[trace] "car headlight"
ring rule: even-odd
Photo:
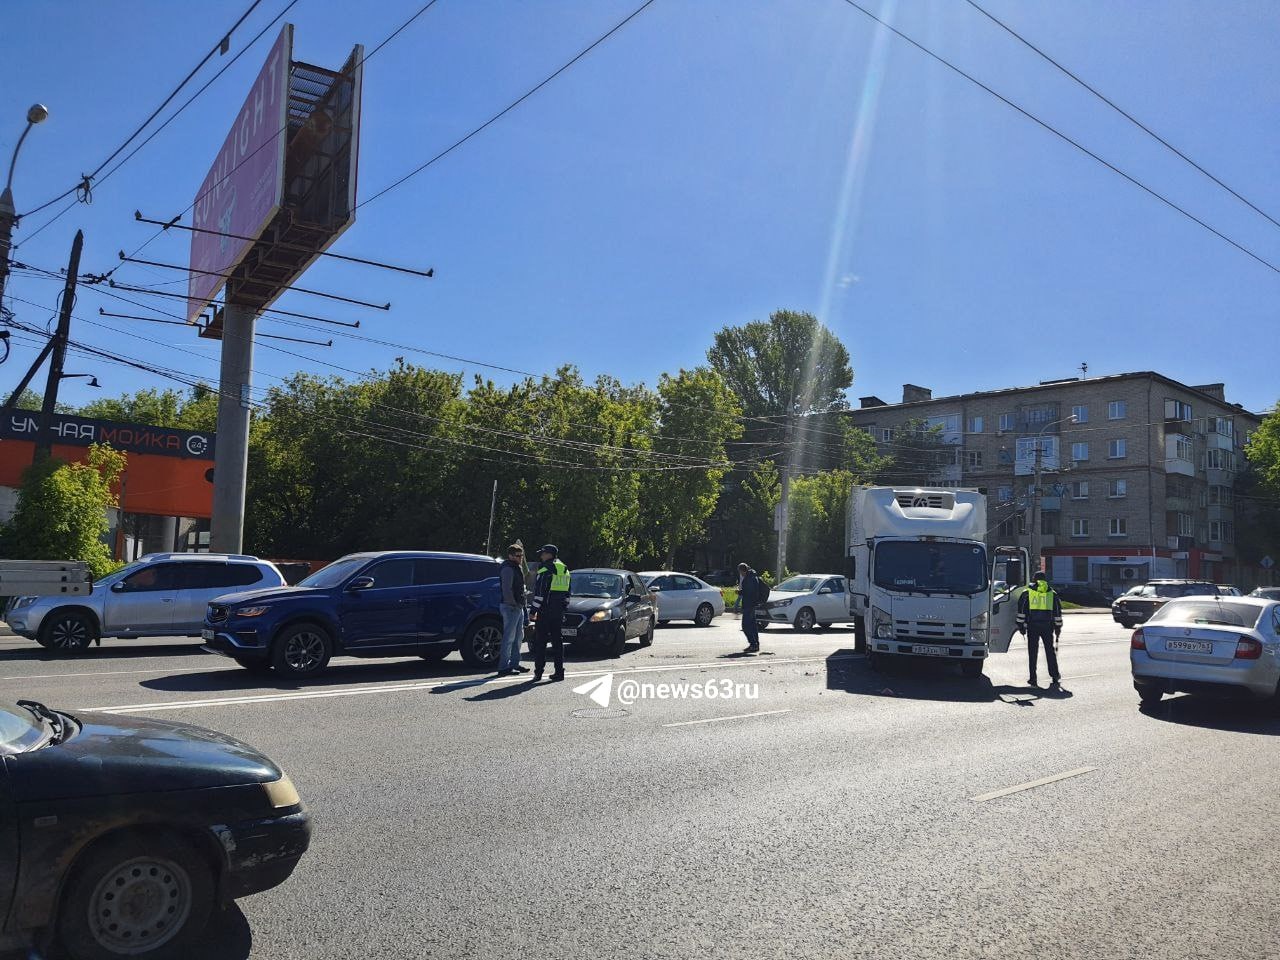
[[[873,606],[871,611],[872,629],[873,637],[880,639],[893,639],[893,627],[891,615],[877,607]]]
[[[13,605],[13,610],[21,609],[33,605],[38,597],[32,596],[23,596],[16,599]]]
[[[614,610],[611,608],[607,608],[596,611],[589,619],[592,622],[597,622],[612,619],[614,615]]]
[[[268,606],[251,606],[238,609],[234,611],[234,615],[240,617],[257,617],[266,613],[271,608]]]
[[[987,642],[989,631],[990,616],[988,612],[984,611],[970,620],[970,632],[971,640],[978,642]]]
[[[782,608],[792,604],[794,598],[788,598],[769,602],[766,605],[768,609]]]
[[[300,804],[300,797],[296,789],[287,775],[283,775],[278,780],[261,784],[270,805],[276,809],[288,808]]]

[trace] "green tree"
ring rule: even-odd
[[[4,556],[17,559],[46,560],[75,560],[88,562],[95,578],[103,576],[113,568],[112,554],[104,539],[109,529],[106,511],[118,504],[113,490],[126,464],[126,455],[103,445],[91,445],[85,462],[73,464],[48,457],[32,465],[24,475],[15,513],[0,535]]]
[[[93,401],[74,411],[84,417],[172,428],[210,432],[216,429],[217,390],[201,385],[184,392],[171,389],[157,390],[153,388],[143,389],[115,398],[105,398]]]
[[[923,419],[913,419],[895,431],[889,457],[880,465],[875,481],[886,485],[909,486],[925,486],[931,484],[937,473],[955,456],[955,448],[942,443],[940,427],[930,428]]]
[[[1252,435],[1245,449],[1246,456],[1259,481],[1261,488],[1274,497],[1280,498],[1280,403],[1276,409],[1265,417],[1258,428]]]

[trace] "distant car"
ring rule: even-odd
[[[790,624],[796,631],[807,632],[819,626],[825,628],[837,622],[852,622],[846,577],[834,574],[808,574],[792,576],[771,589],[770,597],[764,608],[770,622]]]
[[[1073,584],[1065,584],[1061,586],[1054,585],[1054,590],[1062,601],[1074,603],[1084,607],[1092,607],[1105,608],[1112,605],[1113,598],[1100,589],[1089,585]]]
[[[31,700],[0,705],[0,878],[0,949],[21,942],[59,940],[62,954],[77,960],[177,957],[198,943],[213,907],[277,886],[289,877],[310,843],[310,819],[294,786],[275,763],[251,747],[228,736],[191,726],[144,718],[55,710]]]
[[[736,570],[714,570],[704,574],[698,575],[701,580],[710,585],[718,587],[736,587],[738,583],[738,575]]]
[[[652,596],[639,576],[627,570],[604,568],[571,571],[569,602],[562,619],[562,636],[573,643],[574,648],[604,652],[613,657],[621,656],[629,639],[638,639],[641,648],[652,644],[657,621],[657,609]]]
[[[1251,597],[1273,600],[1280,600],[1280,587],[1258,587],[1247,596]]]
[[[271,588],[284,585],[284,577],[272,563],[247,555],[161,553],[148,555],[96,581],[90,595],[74,596],[17,597],[7,614],[7,621],[14,632],[55,651],[81,651],[104,637],[131,638],[150,636],[199,636],[208,603],[216,598],[248,587]]]
[[[1128,628],[1146,621],[1157,610],[1170,600],[1186,596],[1218,596],[1217,585],[1207,581],[1166,579],[1150,581],[1132,588],[1111,604],[1113,619],[1123,627]]]
[[[230,594],[208,605],[202,632],[206,649],[230,657],[245,668],[274,671],[289,678],[307,678],[323,672],[333,655],[362,657],[419,656],[426,660],[440,661],[456,648],[469,665],[486,670],[496,665],[501,643],[499,561],[483,556],[441,552],[389,551],[347,555],[301,581],[298,585]]]
[[[692,575],[659,571],[640,572],[639,577],[656,599],[658,623],[661,625],[673,620],[690,620],[702,627],[708,627],[715,617],[723,615],[725,611],[724,599],[719,589]]]
[[[1258,598],[1229,598],[1213,595],[1172,599],[1132,634],[1131,643],[1131,667],[1134,685],[1144,706],[1156,704],[1165,693],[1181,692],[1269,699],[1280,706],[1280,602]]]

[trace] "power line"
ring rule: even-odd
[[[854,0],[843,1],[928,56],[978,87],[1095,161],[1267,268],[1280,274],[1280,267],[1215,228],[1159,192],[1105,159],[1076,140],[1002,94],[953,63],[914,39]]]
[[[975,0],[965,0],[969,5],[1089,92],[1206,177],[1273,224],[1280,227],[1280,221],[1270,215],[1179,149],[1057,60],[978,4]]]

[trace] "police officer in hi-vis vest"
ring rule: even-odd
[[[1029,684],[1037,687],[1037,648],[1039,641],[1043,642],[1052,688],[1060,687],[1060,677],[1055,648],[1056,639],[1060,636],[1063,624],[1061,603],[1057,594],[1049,585],[1043,572],[1038,572],[1033,575],[1032,583],[1019,599],[1016,621],[1017,629],[1027,636],[1029,660]]]
[[[559,560],[557,546],[548,543],[539,549],[541,564],[537,573],[532,603],[535,626],[533,649],[535,661],[534,681],[540,681],[543,676],[546,658],[546,643],[551,642],[555,670],[551,677],[552,682],[564,680],[562,621],[570,590],[570,573],[564,563]]]

